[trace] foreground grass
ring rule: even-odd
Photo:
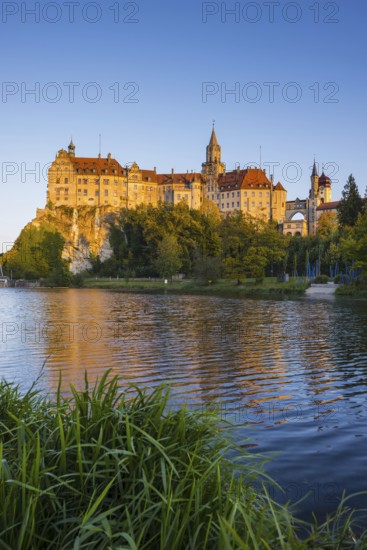
[[[287,283],[278,283],[276,278],[266,278],[261,284],[256,284],[254,279],[247,279],[240,285],[234,281],[226,280],[222,280],[215,283],[206,285],[193,281],[175,281],[165,284],[164,281],[131,280],[127,282],[123,279],[115,279],[103,278],[101,279],[92,278],[83,280],[85,288],[94,288],[117,289],[124,292],[133,292],[160,293],[165,292],[175,294],[189,294],[212,295],[236,297],[243,297],[300,295],[304,294],[305,290],[308,285],[300,284],[293,280]]]
[[[72,398],[63,398],[59,390],[53,402],[32,389],[23,397],[17,387],[0,382],[0,549],[23,550],[48,548],[123,549],[233,549],[354,548],[353,518],[339,510],[334,521],[330,520],[320,527],[302,525],[293,518],[287,507],[282,507],[271,500],[265,490],[253,489],[253,483],[258,476],[256,456],[238,447],[222,433],[215,413],[167,410],[168,391],[160,388],[148,395],[135,388],[135,397],[121,390],[117,377],[108,381],[108,371],[100,382],[89,389],[87,378],[81,391],[72,390]],[[296,532],[301,527],[309,534],[301,541]]]

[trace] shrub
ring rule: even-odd
[[[315,277],[314,282],[316,284],[327,284],[329,281],[329,277],[326,275],[317,275],[319,276]]]

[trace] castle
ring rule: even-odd
[[[141,204],[150,204],[155,207],[159,202],[177,205],[184,201],[190,208],[200,209],[205,201],[212,201],[223,215],[241,210],[255,218],[275,221],[284,233],[292,235],[315,234],[319,217],[323,211],[335,211],[337,203],[331,203],[331,180],[323,173],[319,178],[315,162],[311,178],[311,188],[308,199],[287,202],[287,192],[280,182],[274,185],[272,176],[268,179],[265,170],[257,168],[239,169],[227,172],[221,158],[221,149],[213,127],[201,173],[188,172],[180,173],[158,174],[156,168],[149,170],[140,169],[136,163],[123,166],[109,154],[105,157],[75,157],[75,144],[71,141],[67,150],[60,149],[49,170],[47,201],[54,206],[68,206],[74,208],[81,206],[106,207],[116,210],[124,208],[134,208]]]

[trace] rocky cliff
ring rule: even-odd
[[[109,243],[109,227],[116,214],[110,207],[88,207],[88,206],[73,208],[71,207],[61,206],[59,207],[47,207],[44,209],[37,209],[36,217],[30,224],[36,227],[40,227],[45,224],[51,224],[62,235],[65,240],[65,245],[63,253],[63,258],[70,261],[70,271],[75,274],[83,271],[91,267],[91,258],[99,256],[102,262],[109,258],[112,253]]]

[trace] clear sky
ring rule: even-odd
[[[66,148],[72,135],[78,156],[97,156],[99,148],[99,133],[102,137],[102,155],[110,152],[123,164],[134,161],[147,170],[156,166],[159,172],[201,170],[213,120],[227,170],[259,161],[261,144],[263,165],[274,168],[276,181],[281,181],[288,191],[288,200],[307,196],[313,156],[333,179],[333,198],[338,199],[349,173],[353,173],[363,195],[367,184],[365,160],[366,148],[366,30],[367,8],[365,0],[329,2],[306,0],[295,2],[240,2],[236,1],[202,2],[198,0],[153,0],[90,2],[1,2],[1,82],[2,86],[0,148],[2,175],[0,186],[0,242],[5,250],[46,201],[47,167],[59,149]]]

